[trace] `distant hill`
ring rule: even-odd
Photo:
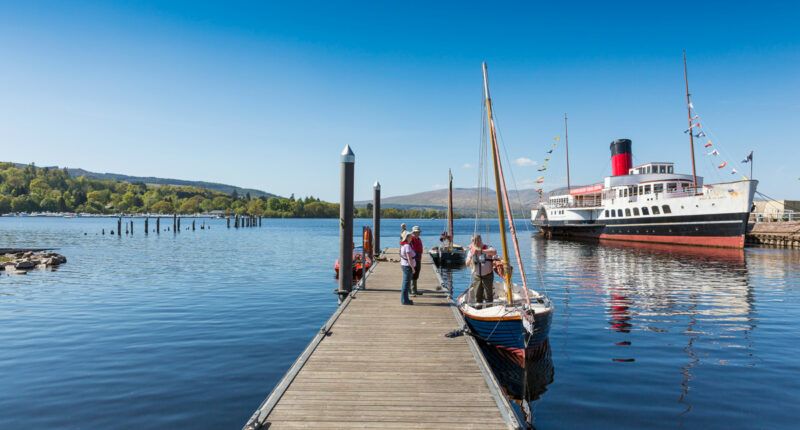
[[[281,197],[274,194],[255,189],[243,188],[231,185],[210,182],[152,177],[142,177],[111,173],[100,173],[88,171],[81,168],[66,168],[71,177],[76,177],[85,176],[91,179],[105,179],[114,180],[131,183],[141,183],[157,185],[192,186],[200,187],[224,193],[230,194],[235,190],[239,196],[243,196],[249,193],[252,198],[257,198],[263,196],[268,197]],[[21,168],[27,164],[16,163]],[[47,166],[52,169],[60,168],[56,166]]]
[[[420,209],[447,210],[448,189],[442,189],[406,195],[380,198],[382,207],[392,207],[400,209]],[[453,188],[453,206],[456,213],[463,216],[474,216],[478,197],[478,188]],[[539,198],[535,189],[526,189],[509,191],[509,197],[515,213],[521,210],[527,212],[535,207]],[[491,212],[496,212],[496,196],[495,191],[490,189],[487,202],[483,206]],[[363,206],[372,201],[358,201],[355,206]],[[486,194],[483,199],[487,199]]]

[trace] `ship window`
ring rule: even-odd
[[[656,205],[652,206],[652,211],[654,215],[659,215],[660,213],[658,206],[654,206]]]
[[[638,189],[636,186],[632,186],[634,187],[631,187],[631,196],[635,196],[639,193],[637,193]]]
[[[646,171],[647,174],[651,173],[651,166],[647,166]]]
[[[664,165],[660,166],[660,173],[666,173],[666,166],[662,166]]]
[[[617,211],[617,215],[620,217],[622,217],[623,216],[622,209],[618,209]]]
[[[615,217],[616,216],[615,214],[615,210],[612,209],[610,212],[611,213],[611,217]]]
[[[624,197],[628,197],[628,189],[626,188],[623,193],[624,195]]]
[[[618,191],[618,197],[623,197],[623,191],[624,190],[620,189]]]
[[[607,210],[605,210],[605,217],[609,217],[609,211]]]
[[[649,211],[647,207],[642,207],[642,214],[645,215],[649,215]]]
[[[665,214],[669,214],[671,213],[671,209],[670,209],[669,205],[662,205],[663,213]]]
[[[667,166],[667,173],[673,173],[673,166]]]
[[[644,194],[650,194],[651,192],[651,184],[650,186],[649,184],[644,186]]]
[[[661,183],[657,183],[659,184],[654,184],[653,187],[654,193],[662,193],[664,185]]]
[[[625,215],[626,217],[630,217],[631,215],[630,209],[626,208],[625,211]]]
[[[666,192],[669,193],[673,193],[677,191],[677,184],[675,183],[667,183]]]
[[[634,206],[633,211],[634,216],[639,216],[640,214],[639,209],[635,207]]]

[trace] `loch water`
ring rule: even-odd
[[[143,233],[143,219],[135,219],[134,235],[109,235],[117,219],[87,218],[0,217],[0,247],[53,247],[69,261],[51,272],[35,270],[25,275],[0,274],[0,429],[16,429],[46,426],[53,428],[240,428],[336,308],[333,269],[338,250],[338,220],[264,219],[262,227],[227,230],[225,220],[198,219],[196,231],[187,230],[192,219],[183,219],[183,232]],[[510,395],[525,394],[514,401],[536,428],[796,428],[800,416],[800,251],[776,249],[734,250],[542,240],[522,220],[516,225],[531,287],[546,292],[556,306],[547,351],[523,376],[524,381],[504,379]],[[436,244],[445,224],[443,220],[403,220],[410,226],[421,225],[425,247]],[[400,220],[383,220],[381,246],[396,246]],[[464,244],[475,230],[474,220],[456,220],[456,242]],[[490,222],[477,228],[495,246],[500,240],[496,225]],[[470,275],[464,270],[450,275],[456,295],[465,287]],[[172,226],[172,218],[162,218],[162,230]],[[356,220],[356,232],[370,220]]]

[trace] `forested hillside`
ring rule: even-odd
[[[34,164],[21,167],[14,163],[0,163],[0,213],[19,212],[67,212],[101,214],[128,213],[194,214],[218,210],[226,213],[245,214],[268,217],[335,218],[339,216],[339,204],[325,202],[311,196],[300,199],[261,196],[257,198],[251,198],[250,194],[240,195],[235,190],[230,194],[195,186],[154,185],[141,182],[130,183],[107,179],[90,179],[85,176],[72,177],[66,169],[37,168]],[[403,210],[387,208],[380,211],[383,218],[428,218],[445,216],[440,212],[420,210]],[[372,217],[372,204],[355,210],[356,217]]]

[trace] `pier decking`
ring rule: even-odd
[[[468,336],[447,338],[443,335],[464,325],[445,290],[438,289],[439,282],[428,255],[424,256],[418,286],[423,295],[413,298],[414,306],[401,306],[399,293],[402,277],[397,249],[390,249],[383,254],[389,259],[376,264],[366,280],[366,289],[360,289],[347,298],[247,423],[244,429],[343,428],[470,428],[493,429],[521,428],[520,423],[490,370],[474,339]]]

